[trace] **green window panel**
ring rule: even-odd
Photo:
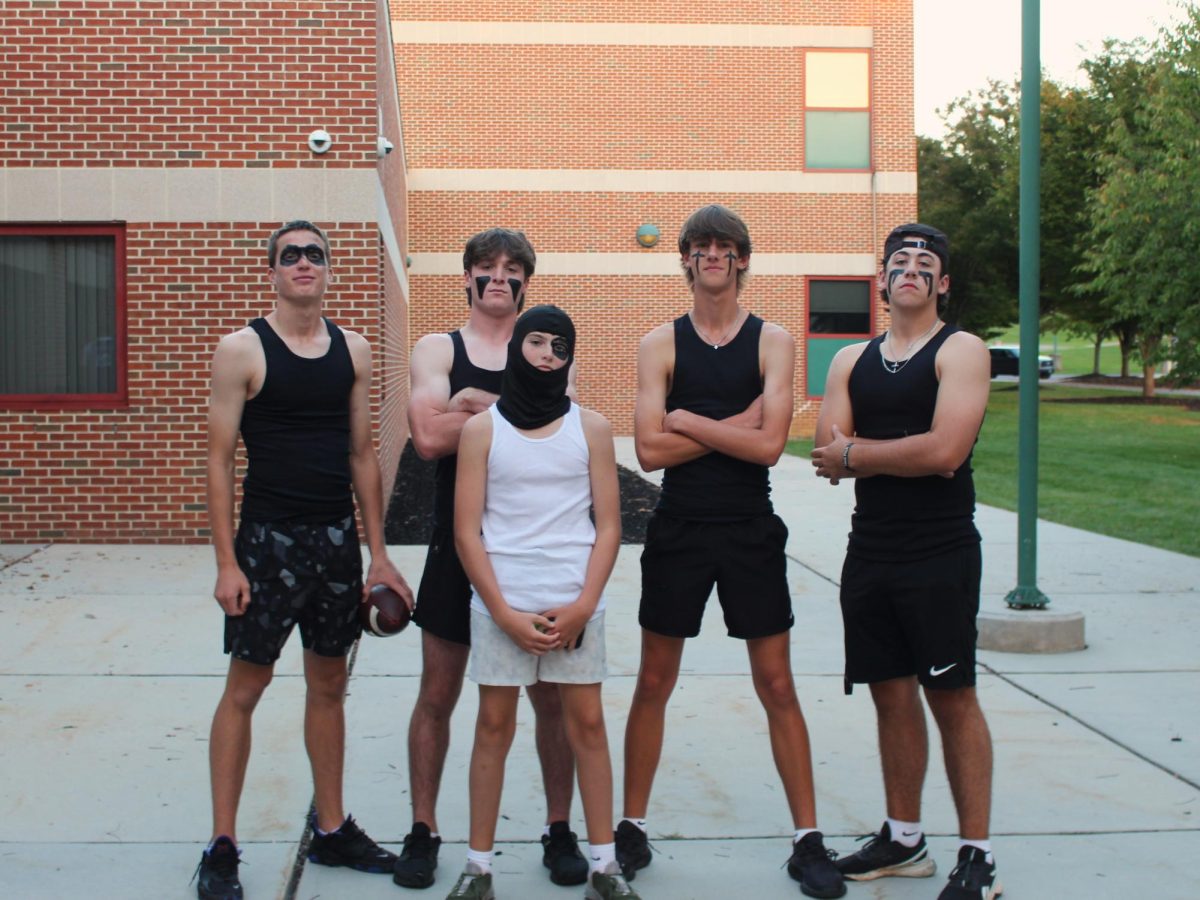
[[[806,374],[807,394],[810,398],[823,396],[830,363],[837,352],[846,346],[860,342],[860,338],[808,338],[806,348]]]
[[[842,111],[807,111],[805,115],[805,164],[807,169],[870,169],[870,112]]]

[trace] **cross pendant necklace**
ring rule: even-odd
[[[906,366],[914,354],[914,348],[923,343],[941,323],[940,319],[936,319],[927,331],[909,343],[906,349],[906,355],[903,359],[889,360],[880,352],[880,358],[884,368],[889,374],[897,374]],[[890,329],[885,333],[884,342],[891,349],[891,334]]]

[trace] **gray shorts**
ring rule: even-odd
[[[552,651],[539,657],[520,649],[489,615],[471,609],[471,646],[469,678],[476,683],[491,686],[525,686],[539,682],[577,684],[590,684],[602,682],[607,674],[605,640],[604,613],[588,622],[585,629],[582,643],[578,649]]]

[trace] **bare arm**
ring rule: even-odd
[[[344,331],[354,366],[355,377],[350,396],[350,464],[351,480],[371,557],[370,564],[363,588],[365,598],[371,587],[377,584],[385,584],[401,596],[411,611],[414,605],[412,592],[405,579],[389,559],[384,537],[384,506],[381,475],[376,451],[373,443],[369,393],[371,377],[371,350],[366,340],[354,332]]]
[[[461,563],[471,583],[479,594],[496,624],[522,649],[537,656],[559,647],[558,636],[548,633],[553,624],[545,616],[513,610],[504,599],[481,536],[483,514],[486,498],[488,468],[487,459],[491,444],[491,420],[489,415],[481,414],[472,418],[463,429],[458,451],[455,497],[454,530],[456,547]]]
[[[634,419],[635,447],[641,467],[647,472],[684,463],[712,452],[712,448],[681,432],[669,432],[664,427],[666,399],[674,366],[674,341],[672,325],[668,323],[655,329],[643,338],[638,351],[638,388]],[[763,400],[761,394],[743,412],[722,421],[727,427],[760,428],[763,420]]]
[[[221,340],[213,356],[207,430],[207,508],[212,542],[215,550],[218,573],[214,596],[228,616],[243,615],[250,601],[249,582],[237,563],[234,548],[234,491],[236,450],[239,426],[254,368],[254,354],[258,348],[258,339],[253,333],[239,332],[227,336]]]
[[[605,418],[591,410],[581,410],[582,423],[589,450],[589,476],[596,535],[587,563],[582,589],[579,596],[573,603],[548,611],[545,616],[555,623],[551,633],[559,637],[564,648],[571,649],[594,613],[619,551],[621,534],[619,485],[611,427]]]
[[[969,455],[977,437],[987,406],[990,378],[990,361],[985,345],[975,336],[960,331],[947,339],[937,353],[935,364],[939,380],[938,394],[930,430],[925,433],[887,441],[860,440],[841,430],[837,423],[831,423],[827,443],[814,449],[813,458],[818,475],[832,480],[850,475],[865,476],[883,474],[903,477],[946,476],[957,470]],[[848,473],[844,465],[845,445],[854,442],[849,461],[853,471]]]
[[[414,448],[423,459],[436,459],[456,453],[462,429],[468,419],[496,401],[496,395],[476,388],[467,388],[452,397],[450,393],[450,373],[453,361],[453,343],[448,334],[430,334],[421,338],[414,347],[410,360],[411,393],[407,413]]]
[[[675,410],[667,414],[663,421],[663,429],[668,432],[685,435],[707,448],[741,460],[769,467],[777,462],[785,447],[794,410],[794,393],[793,389],[795,344],[791,335],[777,326],[766,324],[763,328],[760,341],[760,360],[763,373],[762,414],[758,427],[744,427],[738,422],[711,419],[685,410]]]

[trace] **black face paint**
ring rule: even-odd
[[[730,251],[725,255],[729,261],[729,274],[732,275],[733,273],[734,267],[738,260],[737,255],[731,251]]]
[[[551,342],[551,349],[554,356],[561,360],[567,360],[570,353],[567,338],[555,336]]]
[[[905,269],[896,268],[889,271],[888,276],[888,293],[890,294],[893,288],[895,280],[905,274]],[[926,281],[928,295],[933,293],[933,277],[931,273],[923,271],[915,273]]]
[[[494,281],[503,281],[492,276],[476,276],[475,281],[477,294],[481,299],[488,286]],[[514,303],[520,303],[519,292],[523,285],[522,280],[511,278],[506,281],[510,289]]]

